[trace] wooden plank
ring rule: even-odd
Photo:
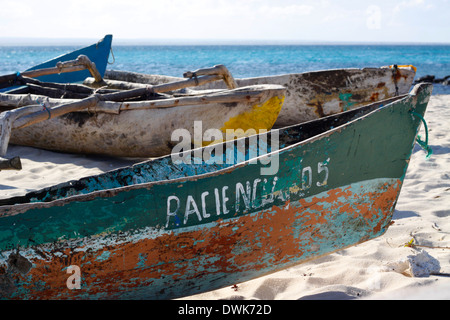
[[[95,65],[88,57],[84,55],[79,55],[76,60],[58,62],[55,67],[40,69],[31,70],[16,74],[0,76],[0,84],[3,84],[3,88],[11,85],[12,81],[14,85],[16,82],[20,82],[20,76],[34,78],[43,76],[48,75],[66,73],[70,73],[87,69],[94,78],[96,87],[104,85],[102,77]]]
[[[197,70],[192,72],[190,71],[184,73],[183,76],[186,78],[194,78],[194,79],[199,76],[206,75],[220,75],[225,83],[227,85],[228,89],[233,89],[237,88],[237,84],[233,77],[227,68],[223,65],[217,65],[212,68],[208,68],[200,69]]]

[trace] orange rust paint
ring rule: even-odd
[[[408,78],[408,75],[403,73],[400,70],[402,69],[396,69],[396,72],[393,74],[393,78],[395,82],[396,82],[402,78],[405,80],[409,79]]]
[[[48,259],[35,258],[31,260],[33,267],[27,275],[15,275],[16,282],[24,284],[22,290],[27,292],[26,297],[16,297],[31,299],[70,299],[83,297],[106,298],[119,297],[125,292],[141,287],[148,287],[146,294],[152,298],[165,297],[164,287],[160,284],[163,278],[169,292],[184,282],[189,282],[194,287],[204,284],[209,286],[216,282],[218,287],[246,280],[246,275],[263,273],[272,268],[274,264],[283,268],[314,256],[326,254],[323,250],[333,251],[355,243],[345,243],[344,235],[337,233],[339,226],[333,231],[337,224],[344,222],[351,225],[355,221],[355,228],[365,228],[363,237],[369,232],[369,237],[378,236],[382,229],[389,224],[393,208],[401,183],[391,185],[384,185],[381,191],[373,191],[362,193],[352,193],[351,187],[339,188],[328,191],[325,196],[302,199],[295,203],[286,202],[282,207],[275,206],[266,211],[225,220],[198,228],[182,232],[172,231],[153,239],[143,239],[136,242],[127,242],[117,245],[106,245],[99,250],[67,248],[63,250],[47,251],[41,248]],[[65,271],[71,264],[80,266],[82,274],[82,288],[70,290],[65,284],[69,276]],[[226,280],[224,274],[232,277],[231,282]],[[337,242],[335,247],[329,245],[329,241]],[[184,291],[179,295],[195,293]],[[329,232],[334,235],[331,241]],[[340,217],[346,218],[340,223]],[[155,283],[154,293],[151,289]],[[360,242],[362,238],[354,241]]]
[[[371,101],[378,101],[379,99],[379,94],[378,92],[374,92],[374,94],[373,92],[370,98]]]

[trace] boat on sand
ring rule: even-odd
[[[387,67],[358,69],[354,68],[327,70],[310,72],[236,79],[237,87],[261,84],[277,84],[283,86],[287,89],[285,102],[274,126],[276,128],[292,125],[345,111],[381,100],[408,93],[412,86],[416,71],[415,66],[405,65],[400,66],[392,65]],[[180,80],[180,78],[163,75],[156,75],[114,70],[106,70],[104,80],[116,80],[149,84],[158,84]],[[215,82],[198,87],[192,90],[199,90],[224,88],[224,83]],[[198,71],[184,73],[186,77],[191,78],[195,76]]]
[[[0,106],[5,110],[1,116],[3,123],[10,122],[10,143],[70,153],[97,154],[120,157],[154,157],[170,154],[180,139],[189,140],[184,149],[204,145],[204,137],[208,130],[214,130],[215,137],[206,144],[219,140],[229,140],[271,129],[283,105],[286,89],[279,85],[256,85],[234,88],[233,80],[223,65],[205,69],[204,74],[195,79],[182,79],[178,81],[154,86],[144,85],[125,90],[114,89],[103,85],[94,78],[89,82],[94,88],[83,85],[44,83],[24,77],[19,80],[23,85],[20,90],[0,94]],[[207,82],[224,80],[230,88],[205,92],[193,91],[189,94],[178,95],[174,92],[182,88],[199,85]],[[174,136],[174,130],[185,134]],[[4,144],[3,156],[6,152],[7,140]]]
[[[295,265],[380,236],[388,229],[407,169],[414,145],[432,90],[432,84],[418,84],[410,93],[334,115],[257,135],[174,154],[58,185],[0,201],[0,296],[7,299],[172,299],[229,286]]]
[[[15,86],[19,76],[22,75],[35,78],[40,81],[44,82],[65,83],[81,83],[88,77],[92,76],[92,73],[87,68],[80,68],[76,70],[61,69],[60,72],[41,72],[44,70],[51,70],[52,68],[56,68],[62,63],[75,60],[80,56],[84,56],[88,58],[90,63],[94,64],[99,76],[103,77],[107,67],[112,43],[113,35],[108,35],[91,45],[66,53],[51,59],[29,68],[27,70],[13,74],[0,76],[0,92],[12,90]],[[38,73],[35,71],[41,71]]]

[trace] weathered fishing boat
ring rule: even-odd
[[[259,84],[278,84],[287,88],[286,98],[282,109],[274,127],[281,127],[291,125],[353,109],[369,103],[407,93],[411,88],[414,78],[416,69],[412,66],[393,66],[388,67],[355,69],[340,69],[281,75],[236,79],[237,86],[245,86]],[[105,79],[154,84],[176,81],[181,78],[159,75],[149,75],[124,71],[106,70]],[[224,87],[222,83],[209,83],[197,89],[215,89]],[[185,77],[193,77],[196,72],[186,72]]]
[[[34,66],[26,70],[27,71],[39,70],[56,67],[59,63],[67,61],[74,60],[81,55],[88,57],[91,62],[94,63],[99,73],[103,77],[106,70],[111,49],[113,35],[107,35],[102,39],[101,39],[96,43],[59,56]],[[86,78],[92,76],[87,69],[74,72],[66,72],[43,75],[35,78],[43,82],[66,83],[82,83]]]
[[[335,115],[258,135],[188,151],[177,155],[168,156],[29,193],[23,196],[0,200],[0,296],[10,299],[164,299],[186,296],[248,280],[382,235],[388,228],[432,89],[431,84],[420,84],[409,94]],[[257,144],[261,149],[255,154]]]
[[[13,92],[6,94],[0,94],[0,107],[11,108],[26,106],[39,115],[40,122],[32,122],[26,110],[13,110],[8,118],[15,118],[9,140],[11,143],[71,153],[100,154],[121,157],[153,157],[169,154],[181,139],[189,139],[189,146],[184,149],[191,148],[191,143],[195,146],[202,146],[203,138],[208,129],[218,130],[225,141],[258,132],[271,129],[282,107],[286,89],[278,85],[254,85],[235,89],[217,90],[204,94],[197,92],[180,96],[161,93],[189,86],[222,79],[229,83],[233,81],[231,76],[224,76],[226,68],[220,65],[214,68],[206,69],[209,73],[201,77],[155,86],[146,85],[123,91],[98,90],[84,86],[62,85],[51,83],[41,83],[28,79],[23,80],[26,85],[20,90],[20,95]],[[69,113],[59,115],[56,110],[72,105],[84,107]],[[128,93],[134,93],[131,101]],[[230,129],[234,135],[227,136]],[[124,93],[128,94],[127,99],[123,98]],[[23,89],[29,89],[25,94]]]

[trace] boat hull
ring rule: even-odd
[[[25,70],[28,71],[55,67],[58,62],[76,60],[80,54],[88,57],[90,61],[94,63],[102,78],[105,73],[107,67],[109,54],[111,50],[112,40],[112,35],[107,35],[95,44],[67,53],[59,56]],[[72,72],[47,75],[35,78],[43,82],[66,83],[81,83],[88,77],[92,76],[88,70]]]
[[[219,288],[255,278],[382,235],[388,228],[403,181],[421,121],[413,112],[423,116],[431,93],[430,85],[421,85],[416,93],[372,111],[361,117],[288,146],[285,141],[313,132],[320,122],[313,122],[280,130],[280,151],[269,154],[278,156],[279,169],[272,175],[263,175],[261,169],[267,166],[258,161],[247,161],[236,165],[202,164],[196,166],[174,163],[167,157],[47,189],[8,202],[0,202],[0,264],[3,270],[0,280],[10,285],[1,287],[3,297],[15,299],[165,299],[181,297]],[[80,271],[80,289],[72,287],[73,270]]]
[[[226,94],[232,98],[234,93],[236,98],[227,102],[210,102],[207,97],[203,97],[203,102],[182,106],[184,98],[180,97],[172,107],[131,110],[126,110],[132,105],[140,105],[139,101],[135,103],[98,102],[103,105],[112,105],[111,109],[120,109],[115,113],[97,112],[95,107],[83,112],[74,112],[38,123],[19,129],[14,129],[11,134],[10,143],[69,153],[96,154],[120,157],[155,157],[170,154],[184,137],[173,132],[178,129],[183,130],[185,136],[190,137],[188,149],[192,148],[191,143],[201,148],[205,131],[209,129],[219,130],[222,138],[226,141],[227,130],[236,131],[238,138],[251,133],[250,129],[257,133],[261,130],[270,130],[275,122],[282,108],[285,96],[285,87],[271,85],[253,86],[227,91]],[[257,99],[249,99],[244,94],[250,93],[258,93]],[[142,102],[145,105],[158,104],[159,100]]]
[[[284,86],[287,90],[286,97],[283,108],[274,126],[276,128],[295,124],[354,109],[366,104],[404,94],[410,90],[415,76],[415,69],[411,65],[395,69],[387,67],[379,68],[343,69],[329,70],[292,74],[236,79],[237,86],[244,86],[260,84],[275,84]],[[105,78],[133,82],[156,84],[174,81],[174,77],[151,75],[109,70],[105,74]],[[209,89],[226,88],[222,82],[215,82],[198,87],[201,89]]]

